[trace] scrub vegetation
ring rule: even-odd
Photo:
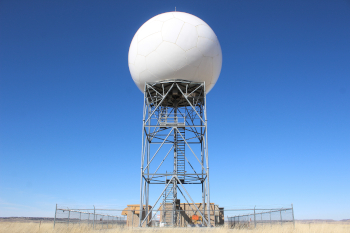
[[[255,229],[248,229],[244,228],[240,229],[230,229],[226,227],[218,227],[209,229],[205,228],[130,228],[118,227],[120,228],[94,230],[85,225],[70,225],[69,227],[65,224],[58,224],[53,230],[53,222],[47,222],[41,223],[33,222],[0,222],[0,233],[95,233],[99,232],[116,233],[127,233],[136,232],[153,233],[161,232],[170,233],[174,232],[183,233],[206,233],[204,232],[213,233],[265,233],[337,233],[346,233],[350,232],[350,222],[312,223],[295,223],[295,229],[290,225],[281,226],[279,225],[273,226],[267,225],[269,226],[258,227]]]

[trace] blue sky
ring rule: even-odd
[[[228,208],[289,206],[293,202],[297,219],[323,218],[341,219],[350,218],[350,39],[350,0],[285,1],[43,1],[2,1],[0,3],[0,216],[53,216],[56,203],[67,206],[93,206],[120,208],[139,202],[139,190],[142,114],[143,96],[131,79],[127,62],[128,49],[133,36],[141,25],[150,18],[161,13],[176,10],[194,14],[208,23],[218,36],[223,52],[223,66],[219,80],[207,97],[209,128],[209,151],[211,171],[211,201]]]

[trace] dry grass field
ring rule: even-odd
[[[206,232],[211,233],[261,233],[329,233],[350,233],[350,224],[337,222],[338,223],[313,223],[309,224],[301,223],[296,223],[295,229],[290,226],[272,226],[258,227],[255,229],[229,229],[224,227],[207,229],[208,228],[151,228],[145,229],[133,228],[118,228],[98,230],[94,230],[89,227],[76,225],[75,226],[59,225],[54,229],[52,222],[48,223],[44,223],[12,222],[0,222],[0,233],[95,233],[99,232],[114,233],[127,233],[136,232],[153,233],[162,232],[169,233],[173,232],[184,233],[189,233],[193,232],[204,233]]]

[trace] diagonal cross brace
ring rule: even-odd
[[[162,103],[163,102],[165,98],[169,93],[172,89],[174,85],[173,83],[172,85],[169,89],[167,93],[163,96],[163,98],[157,106],[149,116],[147,120],[145,121],[148,122],[151,117],[158,108]]]
[[[174,177],[173,175],[172,177],[162,192],[153,206],[149,212],[148,210],[148,212],[144,219],[141,223],[140,226],[144,225],[143,224],[147,219],[147,218],[149,215],[153,210],[155,206],[156,205],[163,194],[164,193],[171,182],[170,182]],[[142,216],[140,212],[140,220]],[[141,208],[140,209],[141,211]]]
[[[157,172],[158,170],[161,166],[169,154],[171,150],[172,150],[174,146],[172,146],[162,161],[154,173],[150,179],[151,180]]]
[[[178,88],[182,94],[185,98],[192,108],[196,113],[203,123],[205,124],[205,122],[198,113],[195,109],[191,103],[182,91],[178,85],[179,84],[176,84]]]
[[[152,162],[154,158],[157,154],[161,148],[164,144],[167,139],[173,130],[175,128],[171,129],[166,138],[165,138],[160,146],[152,158],[144,169],[143,172],[144,172],[151,163]]]
[[[183,185],[179,179],[175,176],[175,179],[177,179],[181,186],[188,196],[192,202],[195,207],[202,217],[203,221],[204,219],[207,224],[208,226],[208,223],[204,216],[203,215],[198,208],[196,204],[191,197]],[[204,209],[204,206],[203,207]]]

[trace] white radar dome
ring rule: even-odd
[[[131,75],[138,88],[143,92],[145,82],[152,82],[166,80],[174,80],[179,79],[183,80],[205,82],[207,94],[213,88],[220,74],[222,63],[222,51],[218,40],[214,32],[209,25],[199,18],[193,15],[182,12],[167,12],[153,17],[141,26],[134,36],[129,49],[128,62]]]

